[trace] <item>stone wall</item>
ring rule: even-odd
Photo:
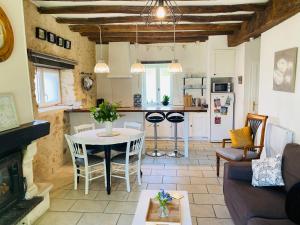
[[[76,101],[82,101],[83,107],[89,107],[95,104],[96,100],[96,87],[86,93],[81,87],[81,72],[92,73],[95,62],[95,43],[91,42],[85,37],[83,37],[79,34],[70,31],[67,25],[62,24],[58,24],[53,16],[39,14],[34,4],[29,0],[24,0],[24,9],[26,34],[27,48],[40,52],[49,54],[64,58],[71,59],[77,61],[78,65],[76,65],[73,71],[74,81],[74,90]],[[52,175],[66,162],[70,159],[70,155],[64,139],[64,134],[69,132],[69,128],[68,115],[62,110],[55,110],[39,113],[34,91],[35,89],[34,78],[35,72],[35,68],[33,64],[29,62],[29,67],[33,102],[34,118],[37,119],[48,120],[51,124],[50,135],[37,142],[38,150],[34,160],[34,177],[38,180],[46,180]],[[72,48],[68,50],[45,41],[35,38],[35,27],[40,27],[56,34],[72,42]],[[96,81],[95,77],[92,78]]]

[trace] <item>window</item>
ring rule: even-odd
[[[38,67],[36,71],[35,78],[35,93],[37,102],[39,106],[39,107],[43,107],[52,106],[61,103],[60,84],[60,74],[59,70],[55,69],[51,69]]]
[[[166,95],[170,96],[171,100],[170,100],[172,103],[171,88],[171,77],[170,73],[168,69],[168,64],[146,64],[145,66],[144,87],[144,93],[143,95],[145,104],[150,105],[160,104],[164,95]]]

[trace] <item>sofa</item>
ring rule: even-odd
[[[288,192],[295,184],[300,182],[300,145],[296,144],[287,144],[284,150],[282,160],[282,174],[285,185],[284,187],[254,187],[251,185],[252,177],[252,171],[251,162],[229,162],[224,164],[224,180],[223,185],[225,202],[235,225],[293,225],[297,224],[293,222],[288,218],[285,205]],[[298,208],[300,214],[300,207],[299,209]]]

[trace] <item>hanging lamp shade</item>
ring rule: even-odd
[[[99,33],[100,37],[99,35],[100,47],[100,59],[96,65],[95,65],[94,69],[94,73],[102,74],[105,73],[109,73],[110,71],[109,66],[104,62],[102,52],[102,41],[101,26],[99,26]]]
[[[141,63],[138,61],[137,62],[131,65],[131,73],[135,74],[144,73],[145,71],[145,66]]]
[[[97,64],[95,65],[94,69],[94,73],[100,73],[98,74],[103,73],[109,73],[110,71],[109,67],[103,60],[99,60]]]
[[[170,72],[173,73],[179,73],[183,72],[182,66],[177,60],[173,60],[172,63],[170,63],[168,67]]]

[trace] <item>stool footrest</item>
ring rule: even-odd
[[[146,155],[153,157],[161,157],[165,155],[166,155],[166,153],[162,151],[155,150],[151,152],[146,152]]]
[[[179,150],[175,150],[166,154],[170,157],[179,158],[184,157],[184,154],[178,151]]]

